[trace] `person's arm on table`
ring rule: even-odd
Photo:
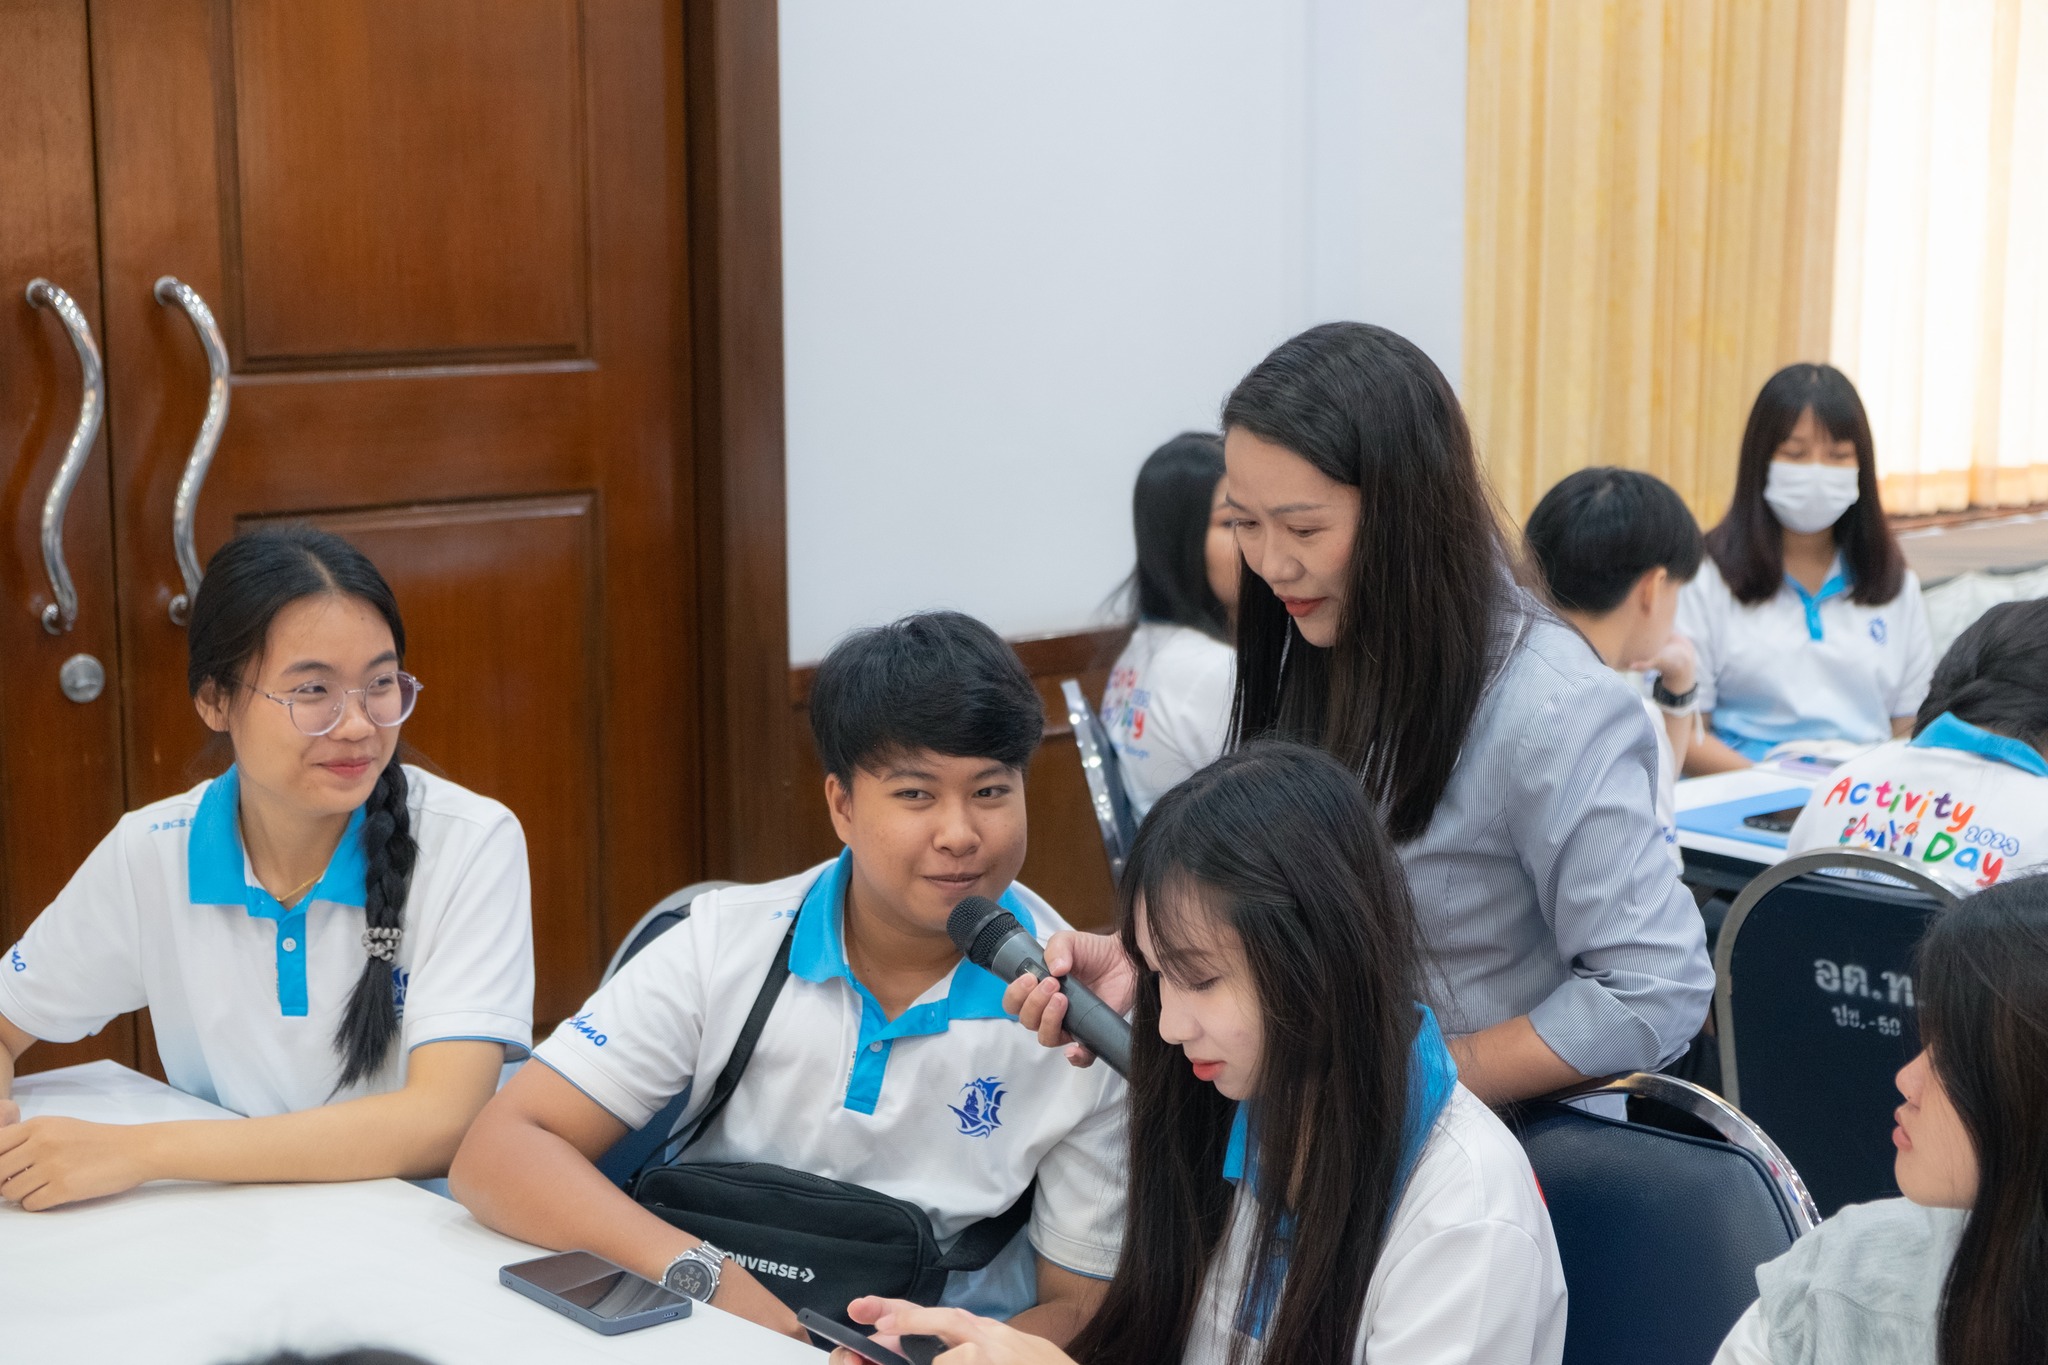
[[[490,1041],[455,1040],[424,1044],[409,1054],[406,1084],[398,1090],[291,1113],[250,1118],[121,1125],[45,1116],[0,1130],[0,1196],[33,1211],[122,1191],[151,1180],[170,1179],[240,1183],[361,1180],[388,1177],[425,1178],[445,1173],[471,1121],[491,1095],[503,1061],[503,1045]]]
[[[482,1223],[515,1238],[552,1249],[590,1251],[658,1283],[674,1259],[703,1240],[672,1226],[634,1201],[597,1169],[593,1162],[627,1133],[628,1126],[544,1063],[524,1066],[476,1119],[455,1158],[450,1174],[451,1193]],[[735,1260],[725,1261],[712,1305],[799,1340],[810,1340],[791,1311]]]
[[[15,1060],[36,1040],[0,1015],[0,1128],[20,1121],[20,1109],[11,1095],[15,1076]]]
[[[1711,714],[1703,713],[1699,716],[1701,728],[1680,764],[1680,770],[1685,776],[1694,777],[1750,768],[1753,764],[1715,735],[1711,723]]]

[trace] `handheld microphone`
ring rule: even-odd
[[[1027,971],[1041,980],[1052,975],[1043,956],[1042,947],[1008,910],[985,898],[971,895],[957,904],[948,918],[947,931],[952,940],[970,962],[987,970],[1007,984]],[[1129,1023],[1079,982],[1063,978],[1060,985],[1069,1002],[1064,1027],[1121,1076],[1128,1076],[1131,1031]]]

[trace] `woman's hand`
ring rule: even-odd
[[[1063,1022],[1069,1005],[1056,980],[1071,975],[1119,1014],[1127,1014],[1134,1003],[1136,978],[1132,964],[1116,937],[1060,930],[1045,944],[1044,958],[1054,977],[1040,980],[1026,972],[1006,987],[1003,1005],[1048,1048],[1063,1047],[1071,1064],[1084,1067],[1094,1062],[1094,1054],[1064,1031]]]
[[[21,1115],[18,1105],[14,1100],[6,1098],[0,1098],[0,1129],[21,1122]]]
[[[1049,1342],[990,1319],[978,1317],[956,1308],[926,1308],[900,1300],[866,1297],[853,1301],[848,1308],[850,1318],[875,1327],[878,1344],[898,1350],[902,1335],[937,1335],[950,1348],[936,1358],[934,1365],[1073,1365],[1071,1357]],[[865,1365],[861,1358],[840,1347],[830,1356],[831,1365]]]
[[[149,1125],[108,1125],[61,1117],[41,1117],[0,1127],[0,1197],[29,1211],[38,1211],[81,1200],[105,1196],[128,1190],[152,1178],[143,1154]]]

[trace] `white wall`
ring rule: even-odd
[[[780,0],[791,659],[814,660],[846,629],[933,605],[970,610],[1012,638],[1085,627],[1130,566],[1129,489],[1137,466],[1154,445],[1184,428],[1213,428],[1227,389],[1274,344],[1316,320],[1363,316],[1411,335],[1456,379],[1461,314],[1465,15],[1456,0]]]

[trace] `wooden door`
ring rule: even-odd
[[[405,739],[455,780],[508,803],[525,824],[533,873],[540,1030],[574,1010],[637,913],[702,870],[691,492],[677,388],[685,362],[678,20],[657,0],[93,0],[90,14],[110,399],[114,539],[129,806],[189,787],[206,736],[186,695],[184,634],[171,609],[183,587],[173,541],[173,497],[206,409],[209,368],[193,323],[153,292],[166,274],[198,291],[219,321],[231,372],[226,426],[196,507],[200,561],[238,529],[280,519],[307,519],[359,543],[394,584],[411,638],[407,665],[426,685]]]
[[[66,292],[92,336],[103,341],[93,162],[93,136],[86,14],[77,0],[0,0],[0,472],[0,510],[8,530],[0,556],[0,953],[13,943],[122,813],[123,782],[118,691],[111,686],[89,700],[72,702],[60,687],[60,672],[74,656],[90,656],[110,675],[119,665],[105,424],[90,447],[61,522],[63,560],[76,591],[76,614],[68,629],[46,630],[42,617],[56,605],[41,548],[41,512],[67,454],[84,398],[80,360],[50,297],[31,305],[24,290],[39,277]],[[35,1066],[59,1065],[100,1056],[134,1059],[135,1022],[122,1019],[94,1038],[66,1048],[41,1047],[25,1060]]]

